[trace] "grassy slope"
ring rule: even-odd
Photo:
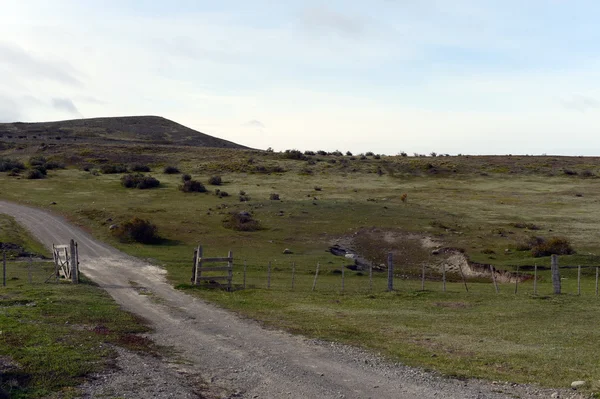
[[[64,398],[76,394],[75,386],[82,382],[85,375],[102,369],[110,364],[112,350],[108,344],[116,344],[135,349],[149,349],[147,340],[132,334],[146,332],[147,328],[131,315],[119,309],[106,293],[85,280],[79,285],[64,283],[42,283],[53,272],[53,264],[46,262],[30,264],[32,272],[28,271],[28,262],[8,262],[8,279],[6,287],[0,287],[0,366],[0,387],[15,398],[28,397],[46,397],[51,394],[60,392]],[[17,226],[13,219],[0,214],[0,241],[24,244],[28,251],[46,251],[29,234]]]
[[[234,196],[222,199],[210,194],[185,194],[177,191],[179,176],[153,173],[163,184],[157,190],[128,190],[120,187],[117,175],[95,175],[77,170],[52,171],[48,179],[41,181],[18,180],[1,175],[0,197],[23,202],[25,192],[28,203],[46,208],[52,200],[58,203],[52,208],[91,230],[95,235],[130,253],[154,260],[168,269],[171,281],[184,287],[189,280],[192,248],[201,241],[207,256],[222,256],[231,248],[238,262],[236,276],[239,284],[241,259],[248,260],[250,283],[263,288],[267,261],[274,262],[273,290],[255,289],[229,294],[216,291],[190,290],[223,305],[271,325],[314,336],[368,347],[403,361],[453,374],[564,386],[574,379],[591,378],[600,371],[592,355],[599,335],[594,322],[600,309],[593,294],[593,276],[584,281],[585,296],[537,299],[525,294],[514,297],[511,286],[501,286],[502,295],[495,295],[490,284],[472,284],[467,295],[460,285],[450,284],[448,293],[441,293],[439,284],[427,283],[431,292],[418,292],[419,282],[399,282],[400,293],[383,294],[384,278],[377,276],[375,293],[365,293],[366,279],[348,272],[348,293],[339,294],[339,276],[331,273],[342,261],[324,252],[332,239],[364,227],[378,226],[432,234],[449,246],[462,247],[475,260],[509,268],[518,264],[548,264],[548,259],[532,259],[527,252],[510,251],[520,239],[532,234],[547,236],[557,234],[569,237],[580,254],[562,258],[562,264],[594,264],[596,258],[585,255],[599,251],[594,236],[598,214],[596,200],[599,190],[595,180],[561,174],[562,167],[597,171],[597,159],[565,159],[563,163],[530,157],[511,162],[500,159],[445,158],[440,160],[391,158],[348,161],[348,164],[319,162],[312,166],[303,161],[280,160],[275,153],[207,151],[164,154],[165,158],[206,183],[209,176],[219,171],[226,183],[221,188]],[[170,241],[164,246],[125,245],[114,241],[108,234],[108,225],[134,216],[150,219]],[[258,232],[240,233],[224,229],[221,222],[226,213],[233,210],[251,210],[267,229]],[[268,175],[248,173],[247,165],[281,166],[288,172]],[[290,261],[296,261],[301,288],[292,294],[288,288]],[[315,263],[324,265],[317,292],[309,293]],[[532,232],[510,226],[515,222],[534,223],[543,229]],[[426,163],[433,162],[438,170],[458,169],[461,173],[430,174]],[[564,283],[566,292],[575,292],[572,272]],[[253,200],[240,204],[236,194],[243,189]],[[539,287],[543,294],[551,292],[546,274]],[[283,201],[268,201],[269,193],[278,192]],[[404,268],[411,263],[410,257],[396,260]],[[520,293],[531,292],[531,283],[524,283]],[[291,248],[295,255],[281,256],[283,248]],[[401,193],[408,193],[408,203],[400,201]],[[496,254],[482,253],[489,248]],[[380,166],[384,175],[375,173]]]

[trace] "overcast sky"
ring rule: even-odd
[[[370,151],[388,154],[407,153],[532,154],[600,155],[600,2],[589,0],[371,0],[315,1],[223,0],[219,1],[63,0],[0,0],[0,121],[39,121],[122,115],[160,115],[203,132],[256,148]]]

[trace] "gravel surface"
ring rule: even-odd
[[[257,323],[240,317],[176,290],[167,283],[163,269],[127,255],[99,241],[57,216],[45,211],[0,201],[0,212],[11,215],[49,248],[54,243],[67,244],[71,238],[78,240],[81,271],[101,286],[124,308],[148,320],[155,331],[148,336],[158,344],[173,348],[175,355],[166,360],[136,354],[120,349],[115,368],[93,378],[82,387],[87,397],[114,396],[125,398],[196,398],[387,398],[402,399],[425,398],[467,399],[500,398],[585,398],[575,391],[542,389],[532,386],[471,380],[455,380],[399,364],[392,364],[362,350],[342,345],[312,340],[278,331],[264,329]]]

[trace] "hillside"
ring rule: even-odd
[[[156,144],[184,146],[225,148],[249,148],[244,146],[202,133],[167,119],[155,116],[131,116],[129,117],[114,117],[70,120],[52,122],[30,123],[17,122],[0,124],[0,141],[19,142],[26,142],[32,140],[47,142],[66,139],[81,142],[123,143]]]

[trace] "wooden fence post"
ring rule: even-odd
[[[292,282],[291,287],[293,291],[295,288],[295,274],[296,266],[295,262],[296,261],[292,262]]]
[[[228,251],[228,259],[229,257],[228,264],[228,292],[232,292],[233,274],[233,255],[232,250]]]
[[[561,286],[560,273],[558,263],[558,256],[556,255],[551,255],[551,267],[552,277],[553,287],[553,291],[555,295],[561,294]]]
[[[270,289],[271,283],[271,262],[270,260],[268,264],[267,279],[267,289]]]
[[[446,270],[445,263],[442,263],[442,270],[443,288],[443,292],[446,292]]]
[[[581,295],[581,267],[579,264],[578,268],[577,285],[578,296],[579,295]]]
[[[317,263],[314,279],[312,289],[312,291],[315,291],[316,286],[317,282],[317,278],[319,273],[320,263]]]
[[[203,250],[201,245],[198,245],[196,252],[194,271],[194,285],[198,285],[198,277],[200,277],[200,270],[199,270],[202,257],[203,257]]]
[[[514,294],[516,295],[518,291],[519,273],[519,267],[517,264],[516,271],[515,285],[515,289]]]
[[[495,288],[496,293],[499,293],[499,289],[495,276],[495,271],[492,265],[490,265],[490,271],[492,276],[492,280]]]
[[[537,295],[537,264],[535,264],[534,267],[534,280],[533,284],[534,296]]]
[[[243,278],[243,289],[246,289],[247,273],[247,260],[244,260]]]
[[[3,286],[6,287],[6,272],[7,274],[6,267],[6,251],[4,248],[2,252],[3,254]]]
[[[466,290],[467,293],[468,291],[468,287],[464,273],[462,269],[462,266],[459,265],[459,269],[464,286]]]
[[[389,291],[393,291],[393,284],[394,272],[393,259],[393,255],[390,251],[390,253],[388,253],[388,283],[387,290]]]
[[[79,281],[77,270],[77,259],[75,247],[75,243],[73,239],[71,239],[69,244],[70,248],[70,259],[71,277],[72,283],[77,284]]]

